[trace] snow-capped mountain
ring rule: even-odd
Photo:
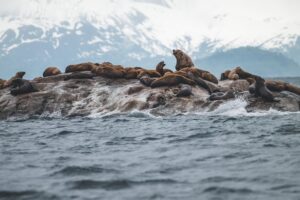
[[[224,3],[214,0],[209,3],[195,0],[182,1],[178,0],[124,0],[120,1],[110,0],[73,0],[72,3],[55,0],[50,1],[42,0],[25,0],[21,2],[14,0],[0,8],[0,77],[6,78],[11,76],[16,70],[26,70],[29,77],[40,76],[45,67],[51,65],[58,66],[63,70],[67,64],[88,61],[102,62],[109,61],[127,66],[142,66],[150,68],[155,66],[160,60],[165,60],[169,68],[173,68],[175,61],[171,54],[172,49],[179,48],[189,53],[197,63],[209,70],[219,73],[231,64],[239,63],[239,59],[220,68],[223,61],[219,59],[220,53],[230,51],[237,48],[251,46],[262,56],[259,63],[247,62],[246,69],[256,68],[271,68],[270,64],[281,66],[286,70],[279,70],[271,75],[300,75],[300,29],[299,14],[292,15],[292,8],[286,9],[290,13],[288,16],[283,6],[285,1],[279,0],[277,4],[273,4],[268,0],[263,4],[257,1],[240,3],[234,0],[228,0]],[[273,12],[260,8],[266,5],[271,7]],[[247,7],[247,12],[244,13],[242,7]],[[277,62],[268,62],[276,57]],[[268,56],[264,56],[264,51],[268,51]],[[267,70],[259,70],[263,72],[268,75]],[[211,64],[219,66],[213,69]],[[220,61],[217,65],[214,58]],[[240,60],[248,59],[243,56]],[[207,62],[212,59],[215,62]],[[27,10],[23,9],[26,4]]]

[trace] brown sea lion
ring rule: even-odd
[[[255,75],[245,71],[240,67],[239,66],[231,70],[227,70],[223,73],[221,75],[221,79],[224,80],[228,79],[231,80],[245,79],[250,78],[254,78],[257,76]]]
[[[95,63],[88,62],[87,63],[83,63],[70,65],[66,67],[65,72],[66,73],[74,72],[85,71],[91,71],[98,65],[93,64]]]
[[[61,71],[56,67],[48,67],[44,70],[43,75],[43,77],[45,77],[57,75],[61,74]]]
[[[157,70],[158,74],[159,72],[162,77],[164,74],[170,72],[168,73],[173,73],[173,71],[169,69],[164,69],[165,64],[164,61],[162,61],[158,63],[156,67],[156,72]]]
[[[5,85],[6,80],[0,79],[0,89],[3,89],[4,87],[4,83]]]
[[[272,91],[279,92],[284,91],[288,91],[294,93],[298,95],[300,95],[300,87],[297,86],[283,81],[273,80],[266,80],[265,85],[266,83],[267,88]]]
[[[130,67],[126,68],[124,68],[125,73],[124,78],[129,79],[137,79],[137,77],[141,70],[139,69],[137,69]]]
[[[150,77],[161,77],[161,74],[155,70],[140,69],[139,72],[140,70],[140,72],[137,77],[139,79],[144,76],[147,75]]]
[[[12,83],[13,80],[21,78],[21,80],[26,73],[27,72],[24,72],[20,71],[22,72],[18,72],[14,75],[16,76],[14,76],[8,80],[4,83],[4,88],[9,87],[13,84]]]
[[[117,67],[101,66],[97,66],[99,67],[95,68],[92,72],[96,74],[98,76],[102,76],[108,78],[123,78],[125,74],[125,70],[123,69],[121,69]]]
[[[249,87],[249,91],[250,93],[253,92],[255,96],[262,97],[264,100],[269,101],[276,101],[271,91],[267,88],[265,84],[265,80],[262,78],[258,76],[256,76],[255,79],[254,88],[254,92],[251,88],[253,87]]]
[[[194,74],[194,75],[199,77],[207,81],[209,81],[213,83],[218,84],[218,80],[214,75],[207,71],[199,69],[195,67],[192,67],[188,68],[184,68],[179,71],[190,72]]]
[[[28,80],[25,80],[21,78],[17,78],[13,80],[12,81],[12,87],[10,91],[11,95],[15,96],[18,95],[34,92],[38,91],[37,90]]]
[[[228,78],[228,76],[230,72],[230,70],[226,70],[225,72],[221,73],[220,81],[221,79],[221,81],[229,79]]]
[[[152,88],[164,86],[173,86],[181,84],[181,83],[186,84],[192,85],[196,85],[196,83],[192,80],[183,76],[176,74],[168,73],[162,77],[158,78],[151,83],[151,86]]]
[[[178,49],[177,50],[173,50],[173,55],[175,56],[176,60],[176,64],[175,68],[177,71],[187,67],[193,67],[194,65],[194,63],[193,63],[191,58],[185,53],[182,51]]]

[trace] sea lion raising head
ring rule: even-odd
[[[164,69],[164,68],[166,64],[165,65],[164,61],[162,61],[158,63],[156,67],[156,71],[162,75],[160,76],[164,76],[164,74],[168,72],[172,73],[172,70],[166,69]]]
[[[265,80],[262,78],[258,76],[256,76],[255,79],[254,88],[250,86],[249,89],[250,93],[254,93],[255,96],[258,96],[263,98],[264,100],[269,101],[276,101],[271,91],[267,88],[265,84]]]
[[[174,50],[173,49],[173,54],[175,57],[177,62],[176,63],[176,67],[175,67],[177,71],[187,67],[193,67],[194,65],[194,63],[193,63],[191,58],[185,53],[182,51],[178,49]]]

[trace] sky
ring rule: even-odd
[[[98,25],[103,25],[104,20],[108,23],[110,16],[117,16],[125,20],[121,23],[126,23],[126,14],[136,11],[141,12],[149,19],[140,26],[141,31],[150,30],[153,36],[158,38],[163,44],[168,46],[180,38],[187,37],[191,38],[195,47],[199,45],[204,39],[209,38],[212,40],[222,41],[220,45],[228,43],[232,43],[232,48],[244,45],[259,45],[281,35],[284,35],[279,43],[283,42],[288,44],[295,42],[295,36],[300,34],[300,0],[294,0],[200,0],[70,0],[66,1],[56,0],[0,0],[0,35],[9,28],[13,29],[23,24],[32,24],[41,26],[47,29],[59,24],[63,21],[75,22],[83,18],[87,19]],[[273,41],[270,45],[274,45]]]

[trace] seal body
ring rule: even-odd
[[[49,67],[45,69],[43,73],[43,77],[53,76],[61,74],[61,71],[56,67]]]
[[[8,80],[4,83],[4,88],[9,87],[11,86],[13,81],[16,79],[20,79],[21,78],[22,80],[23,76],[27,73],[25,72],[22,71],[18,72],[14,75],[16,76],[14,76]]]
[[[159,78],[158,78],[151,83],[151,86],[152,88],[164,86],[175,86],[181,84],[181,83],[191,85],[195,85],[196,83],[192,80],[183,76],[173,73],[174,74],[170,73],[169,75],[169,73],[164,76]]]
[[[192,60],[187,54],[182,51],[178,49],[174,49],[173,52],[174,57],[175,55],[176,60],[176,64],[175,68],[177,71],[187,67],[193,67],[194,65],[193,61]]]
[[[184,84],[180,84],[179,86],[179,90],[177,94],[175,95],[178,97],[187,97],[192,95],[192,87],[190,85]]]
[[[255,96],[259,96],[263,98],[264,100],[269,101],[275,101],[275,99],[271,91],[267,88],[265,84],[265,80],[262,78],[257,76],[255,79],[255,84],[254,82],[255,88],[254,86],[254,91],[253,91]]]
[[[92,71],[97,65],[93,63],[89,62],[87,63],[83,63],[70,65],[66,67],[65,72],[66,73],[76,72],[85,71]]]
[[[12,87],[10,91],[11,95],[15,96],[28,93],[35,92],[37,91],[33,86],[28,80],[25,80],[21,78],[17,78],[12,81]]]
[[[156,67],[156,71],[159,73],[160,73],[161,76],[163,76],[167,73],[173,73],[173,71],[168,69],[164,69],[165,65],[164,61],[162,61],[158,63]]]

